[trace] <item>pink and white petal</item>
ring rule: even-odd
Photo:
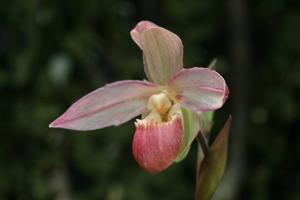
[[[215,71],[211,69],[205,68],[195,67],[188,69],[183,69],[176,73],[170,80],[168,84],[171,90],[175,95],[175,100],[183,106],[188,108],[196,112],[203,111],[211,111],[215,110],[219,108],[223,105],[226,100],[228,96],[228,89],[226,83],[224,79],[220,74]]]
[[[183,46],[180,38],[175,34],[151,22],[147,21],[142,21],[137,24],[135,28],[131,31],[131,35],[136,44],[143,50],[144,65],[145,71],[147,78],[153,82],[161,84],[166,84],[170,77],[176,72],[182,68]]]
[[[153,174],[158,173],[164,170],[170,166],[175,160],[179,152],[183,137],[183,132],[182,119],[178,117],[174,117],[171,121],[160,124],[156,123],[150,123],[146,125],[141,123],[136,123],[136,131],[134,137],[132,146],[134,156],[139,165],[147,171]]]
[[[125,122],[143,113],[147,108],[147,102],[149,97],[154,94],[159,92],[162,89],[158,85],[145,81],[140,81],[129,80],[125,81],[120,81],[109,84],[94,91],[81,98],[76,102],[62,115],[49,125],[51,127],[79,130],[92,130],[114,125],[116,126]]]

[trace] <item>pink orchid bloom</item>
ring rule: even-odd
[[[187,109],[195,115],[202,112],[211,111],[215,110],[221,107],[227,99],[228,91],[226,84],[222,76],[212,69],[197,67],[187,69],[183,67],[182,61],[183,53],[183,46],[180,38],[175,34],[149,21],[142,21],[131,31],[131,35],[135,43],[140,47],[143,52],[145,73],[147,77],[151,82],[147,81],[132,80],[118,81],[104,86],[88,94],[77,101],[62,115],[50,124],[51,127],[70,129],[84,131],[102,128],[113,125],[117,126],[130,120],[138,115],[142,115],[142,119],[137,119],[135,123],[136,129],[132,145],[134,157],[141,167],[151,173],[157,173],[167,168],[176,160],[178,156],[186,151],[197,134],[191,137],[188,142],[183,142],[185,131],[182,109]]]

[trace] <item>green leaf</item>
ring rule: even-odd
[[[179,162],[183,160],[186,156],[188,153],[190,148],[193,141],[197,135],[200,129],[200,122],[198,114],[195,113],[185,108],[181,108],[183,117],[184,127],[184,136],[179,153],[175,161],[175,162]]]
[[[226,123],[222,129],[213,143],[208,153],[202,161],[198,167],[197,172],[196,189],[195,200],[210,200],[212,197],[224,173],[226,165],[227,159],[228,143],[228,139],[231,123],[231,117],[229,117]]]

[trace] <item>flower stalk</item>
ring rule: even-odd
[[[204,135],[203,135],[201,131],[200,130],[197,136],[197,139],[199,143],[200,147],[203,151],[205,157],[207,157],[209,154],[209,146],[207,140]]]

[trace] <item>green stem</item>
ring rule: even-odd
[[[205,137],[202,133],[200,130],[197,136],[198,144],[197,167],[196,172],[196,179],[195,196],[195,200],[200,200],[198,199],[199,193],[198,195],[200,184],[199,179],[201,172],[200,170],[202,162],[209,156],[209,149],[210,149],[206,138]]]
[[[209,153],[209,146],[207,141],[205,137],[201,132],[200,130],[197,136],[197,138],[202,149],[205,157],[207,157]]]

